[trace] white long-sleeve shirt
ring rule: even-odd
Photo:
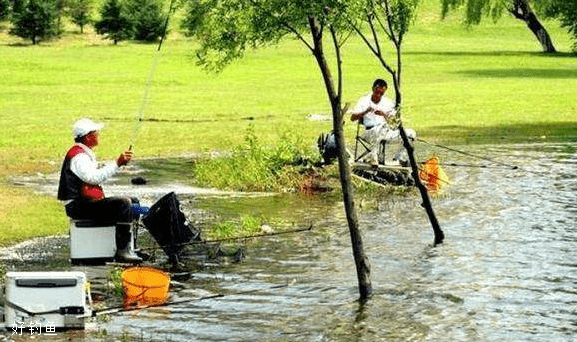
[[[364,115],[362,123],[368,129],[376,126],[381,124],[385,122],[385,117],[377,115],[373,112],[380,111],[392,117],[395,113],[395,106],[393,101],[389,98],[383,95],[378,103],[374,103],[372,100],[372,93],[369,93],[358,100],[352,112],[357,114],[365,112],[367,109],[371,109],[368,113]]]
[[[100,184],[118,172],[119,168],[115,162],[109,163],[99,168],[96,156],[90,148],[83,144],[77,143],[76,145],[82,148],[85,153],[79,153],[71,159],[70,170],[85,183],[96,185]]]

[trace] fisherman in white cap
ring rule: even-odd
[[[89,119],[84,118],[77,121],[73,126],[72,132],[74,137],[75,143],[67,152],[62,166],[58,192],[58,199],[64,201],[66,214],[73,219],[89,219],[101,222],[115,222],[116,228],[117,260],[129,262],[141,262],[142,260],[133,249],[131,227],[131,222],[136,218],[131,210],[132,200],[128,197],[106,197],[100,184],[118,172],[120,168],[131,161],[133,154],[130,149],[122,153],[115,162],[99,167],[93,148],[98,145],[100,130],[104,127],[104,123],[96,123]],[[93,241],[86,243],[98,243]]]

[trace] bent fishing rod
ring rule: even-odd
[[[271,286],[264,289],[255,289],[225,294],[221,293],[195,298],[190,298],[160,303],[153,303],[144,305],[118,306],[92,311],[89,315],[85,314],[76,316],[76,318],[86,318],[95,317],[107,314],[111,314],[127,312],[151,308],[163,307],[198,301],[220,298],[227,296],[235,296],[244,295],[288,287],[296,281],[294,280],[288,283]]]
[[[190,245],[204,244],[224,242],[228,241],[243,240],[254,238],[266,237],[283,235],[309,231],[313,230],[313,224],[311,224],[307,227],[294,229],[292,230],[287,230],[279,232],[263,233],[251,235],[244,236],[240,236],[224,238],[211,240],[192,241],[184,243],[176,244],[170,246],[180,247]],[[164,246],[160,246],[156,247],[140,248],[143,250],[154,250],[162,248]]]
[[[171,0],[168,12],[166,16],[160,40],[148,74],[144,89],[143,96],[140,106],[136,114],[135,119],[134,125],[130,139],[129,149],[132,150],[135,144],[137,138],[139,134],[143,119],[144,110],[148,101],[148,96],[152,81],[156,68],[158,64],[160,53],[162,45],[166,37],[168,25],[171,13],[174,11],[174,4],[175,0]]]

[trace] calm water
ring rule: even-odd
[[[505,163],[518,166],[516,170],[452,152],[439,151],[443,161],[461,165],[444,167],[453,182],[433,204],[446,238],[443,244],[433,248],[433,232],[416,194],[380,199],[377,210],[362,209],[359,213],[366,251],[370,259],[374,297],[366,306],[359,305],[356,273],[342,204],[331,199],[291,195],[244,198],[206,195],[193,197],[181,196],[186,205],[224,215],[254,214],[276,215],[300,226],[313,222],[316,231],[262,239],[246,248],[246,260],[241,263],[196,273],[187,286],[227,294],[222,298],[189,302],[159,310],[148,310],[116,316],[103,326],[113,334],[128,332],[145,340],[176,341],[571,341],[577,339],[577,148],[575,144],[543,145],[528,145],[467,147],[467,152],[490,157]],[[469,166],[473,164],[488,166],[483,168]]]

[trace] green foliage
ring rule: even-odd
[[[120,41],[128,39],[132,36],[133,29],[131,21],[125,12],[124,7],[118,0],[107,0],[102,7],[100,11],[101,19],[96,22],[95,26],[97,33],[105,36],[116,44]]]
[[[196,180],[200,185],[227,189],[249,191],[277,191],[298,188],[304,177],[296,168],[297,165],[310,165],[314,159],[319,160],[318,153],[312,156],[304,148],[302,139],[294,135],[288,134],[283,135],[277,145],[273,148],[268,148],[262,145],[255,134],[253,125],[248,127],[245,137],[245,143],[234,147],[230,155],[215,159],[205,159],[195,163],[194,172]]]
[[[162,7],[159,0],[127,0],[127,12],[132,23],[133,31],[133,38],[136,40],[150,42],[157,40],[163,35],[165,17],[162,13]]]
[[[55,23],[57,12],[54,2],[49,0],[28,0],[19,11],[14,11],[12,18],[12,23],[14,27],[10,30],[10,33],[25,39],[30,39],[34,45],[57,34]]]
[[[111,285],[110,288],[114,296],[121,298],[123,298],[124,294],[122,275],[124,269],[119,267],[114,267],[110,269],[109,270],[107,274],[107,279],[110,285]]]
[[[573,48],[576,53],[577,51],[577,1],[557,0],[542,0],[537,3],[539,8],[540,8],[544,11],[545,15],[551,18],[557,18],[561,21],[561,26],[567,29],[570,34],[572,34],[574,42]]]
[[[354,1],[350,1],[350,7],[349,13],[352,25],[359,26],[359,22],[377,21],[378,25],[374,25],[375,28],[386,31],[389,38],[393,35],[401,40],[404,35],[408,32],[408,28],[415,20],[420,0],[358,0]],[[357,17],[351,16],[356,13]]]
[[[251,1],[241,0],[205,0],[193,1],[189,0],[188,12],[183,23],[183,27],[189,35],[196,37],[200,43],[200,47],[195,51],[199,64],[210,70],[220,71],[234,60],[243,57],[248,48],[255,48],[277,43],[284,37],[288,35],[295,36],[302,40],[310,35],[309,31],[309,18],[313,17],[322,18],[322,25],[326,25],[329,20],[334,25],[345,22],[334,19],[343,15],[346,11],[345,1],[339,0],[319,0],[315,1],[303,0],[294,1],[284,0]]]
[[[225,65],[229,64],[235,59],[239,58],[243,55],[251,36],[250,25],[247,21],[249,14],[242,11],[244,0],[200,0],[190,2],[188,7],[189,11],[183,24],[189,35],[193,35],[201,41],[201,46],[196,52],[200,64],[209,69],[220,71]]]
[[[416,16],[417,8],[419,4],[419,0],[397,0],[391,2],[390,7],[391,7],[390,12],[388,19],[392,28],[392,31],[396,33],[399,37],[403,37],[408,31],[409,26],[411,25],[414,20]]]
[[[27,0],[13,0],[12,3],[12,13],[20,13],[24,8],[27,2]]]
[[[92,21],[91,17],[93,5],[94,0],[69,0],[67,12],[73,22],[79,26],[82,34],[84,26],[90,24]]]
[[[8,18],[10,11],[10,0],[0,0],[0,22],[7,18]]]
[[[468,25],[478,25],[484,17],[490,17],[496,22],[501,17],[503,13],[511,8],[513,0],[441,0],[442,8],[442,16],[444,17],[452,10],[456,10],[465,4],[465,23]]]

